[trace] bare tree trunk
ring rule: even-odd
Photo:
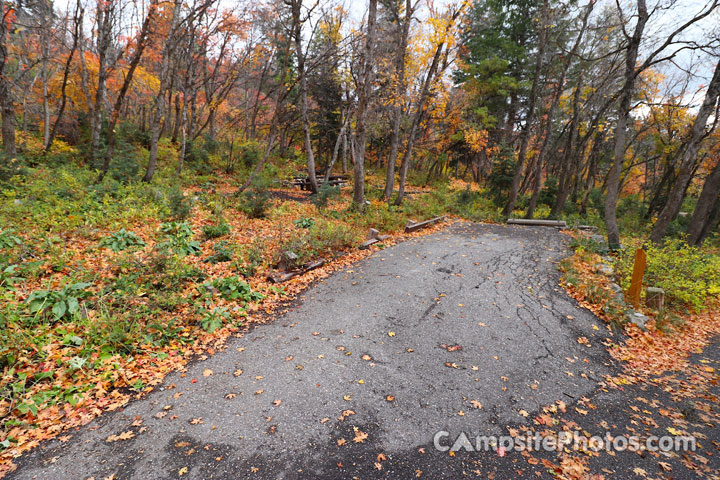
[[[616,208],[619,191],[620,172],[622,168],[626,147],[626,133],[636,76],[635,71],[639,48],[643,32],[649,16],[645,0],[637,0],[638,8],[637,22],[632,37],[628,38],[624,77],[624,82],[620,96],[615,134],[614,159],[608,176],[607,189],[604,212],[608,241],[608,246],[612,249],[618,248],[620,244],[619,230],[617,222]]]
[[[50,107],[48,83],[49,79],[48,64],[50,52],[51,11],[49,11],[51,8],[48,4],[40,3],[40,32],[39,36],[40,44],[40,55],[42,94],[43,116],[43,145],[47,146],[49,142],[50,132]]]
[[[150,144],[148,165],[142,181],[149,182],[152,180],[157,166],[158,150],[158,146],[161,130],[161,120],[163,115],[166,111],[165,102],[165,93],[168,88],[168,79],[169,69],[172,53],[174,49],[176,31],[179,23],[180,9],[183,3],[179,0],[175,0],[175,4],[173,10],[170,22],[170,28],[161,53],[161,66],[159,74],[160,84],[158,93],[151,107],[150,122]]]
[[[347,159],[348,144],[347,139],[347,131],[345,131],[342,136],[342,172],[343,174],[347,173],[348,168]]]
[[[97,1],[97,23],[98,27],[97,38],[98,66],[96,95],[92,113],[91,128],[90,161],[93,167],[97,166],[99,158],[99,150],[105,97],[106,95],[106,81],[108,76],[107,65],[107,54],[111,44],[112,24],[112,20],[111,16],[114,8],[114,2]]]
[[[565,86],[566,75],[572,59],[575,55],[580,45],[585,32],[588,20],[594,6],[594,2],[589,2],[586,8],[582,21],[582,25],[577,37],[568,55],[566,55],[562,71],[558,80],[558,84],[554,94],[550,108],[547,114],[546,125],[543,141],[535,170],[535,177],[533,187],[533,191],[525,218],[533,218],[542,185],[542,170],[548,150],[549,139],[552,133],[552,124],[554,117],[560,98]],[[543,19],[543,29],[552,22],[550,18]],[[550,13],[546,9],[544,3],[543,14],[549,17]],[[576,102],[578,101],[576,92]]]
[[[302,0],[292,0],[291,4],[293,28],[293,37],[295,45],[300,91],[300,97],[301,103],[300,110],[304,136],[304,141],[307,159],[308,178],[313,195],[318,192],[318,185],[316,177],[316,170],[314,153],[311,140],[310,125],[308,112],[307,79],[305,68],[305,63],[306,57],[302,45],[302,29],[303,21],[301,17]]]
[[[331,159],[326,171],[323,182],[326,183],[329,181],[330,174],[333,167],[337,159],[341,143],[345,137],[345,134],[350,117],[350,112],[349,110],[343,113],[343,120],[342,124],[341,129],[336,139]],[[343,163],[345,160],[343,157]]]
[[[66,107],[67,99],[66,89],[73,58],[75,52],[79,41],[80,25],[82,23],[84,11],[79,0],[77,0],[74,18],[73,41],[68,57],[66,61],[61,89],[61,103],[54,123],[46,141],[44,151],[46,154],[50,150],[56,135],[58,126],[62,119]]]
[[[670,191],[664,207],[661,211],[650,235],[650,240],[655,243],[659,243],[665,235],[668,227],[680,211],[686,190],[698,162],[697,155],[703,139],[709,134],[706,130],[708,119],[715,109],[715,105],[720,97],[720,62],[718,62],[712,79],[707,89],[704,101],[696,117],[688,137],[680,165],[680,169],[677,178]]]
[[[358,94],[357,118],[355,136],[355,150],[353,203],[360,209],[364,208],[365,197],[364,190],[364,170],[367,128],[368,107],[372,80],[373,61],[376,30],[377,0],[369,0],[369,7],[367,25],[367,36],[365,42],[363,58],[362,80]]]
[[[5,157],[3,161],[8,162],[14,160],[17,154],[15,140],[15,112],[12,94],[11,84],[7,76],[8,50],[7,46],[8,20],[8,15],[12,10],[6,11],[4,0],[0,0],[0,24],[0,108],[2,115],[2,127],[1,125],[3,144]]]
[[[445,44],[445,40],[441,40],[436,48],[431,65],[424,79],[420,95],[415,110],[406,148],[403,157],[400,169],[398,192],[395,205],[401,205],[404,197],[407,173],[412,156],[416,135],[424,112],[425,103],[429,95],[430,87],[439,67]],[[444,35],[452,28],[454,23],[463,11],[463,8],[460,8],[454,12],[445,27]]]
[[[396,84],[393,111],[393,119],[390,149],[390,154],[388,158],[386,169],[386,183],[383,195],[383,200],[389,200],[392,194],[394,188],[395,166],[397,159],[399,147],[399,139],[400,127],[403,115],[403,104],[402,99],[405,94],[405,61],[410,25],[412,21],[413,11],[411,0],[406,0],[404,21],[403,21],[401,34],[398,40],[395,61]]]
[[[543,1],[538,49],[531,89],[528,99],[528,109],[521,138],[521,143],[518,155],[517,164],[509,194],[508,201],[503,211],[504,215],[509,216],[514,209],[518,194],[519,187],[521,182],[527,154],[527,150],[531,134],[532,124],[534,121],[537,98],[540,86],[540,81],[543,65],[543,58],[547,41],[547,29],[545,24],[549,5],[549,0]]]
[[[89,78],[85,53],[83,24],[81,21],[78,28],[78,53],[80,57],[81,71],[80,70],[81,88],[87,105],[89,117],[88,119],[92,130],[92,123],[93,119],[92,114],[92,98],[89,87]]]
[[[180,134],[180,129],[182,122],[180,95],[178,92],[175,96],[175,110],[172,140],[173,143],[177,143],[179,134]]]
[[[699,198],[690,221],[688,232],[688,243],[692,245],[701,245],[703,238],[703,232],[711,219],[713,207],[720,203],[718,197],[720,194],[720,158],[705,181]]]
[[[175,175],[179,176],[182,171],[186,154],[187,138],[186,130],[187,126],[187,102],[183,102],[181,124],[180,128],[181,132],[181,147],[177,165]]]
[[[108,126],[107,142],[107,146],[100,174],[98,180],[101,181],[108,172],[114,151],[115,143],[116,139],[115,130],[121,108],[126,94],[132,81],[134,73],[139,63],[145,48],[150,26],[156,14],[158,0],[151,0],[148,6],[148,10],[139,33],[133,56],[131,60],[121,88],[117,96]]]

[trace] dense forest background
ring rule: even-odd
[[[221,169],[237,178],[239,191],[248,188],[270,168],[279,168],[286,177],[307,170],[312,191],[317,193],[327,172],[352,172],[354,203],[363,207],[367,172],[386,178],[379,197],[401,205],[408,180],[421,186],[450,176],[478,183],[508,217],[515,212],[527,217],[596,216],[605,223],[610,245],[619,243],[619,224],[633,230],[648,228],[655,243],[669,234],[686,233],[689,244],[700,244],[719,224],[720,173],[717,132],[718,62],[718,2],[602,2],[499,0],[433,3],[420,0],[372,1],[366,6],[295,0],[226,4],[217,0],[69,2],[65,5],[35,0],[3,3],[4,20],[0,34],[0,97],[3,141],[2,176],[4,183],[23,169],[71,164],[97,171],[96,184],[109,175],[118,182],[153,182],[158,170],[180,176],[189,169],[205,174]]]

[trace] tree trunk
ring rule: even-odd
[[[164,43],[161,55],[161,66],[159,74],[160,85],[159,90],[151,107],[150,120],[150,144],[148,165],[142,181],[150,182],[154,175],[157,165],[158,149],[158,145],[161,132],[161,119],[166,110],[165,101],[165,93],[168,88],[168,77],[171,58],[175,43],[175,33],[179,23],[180,9],[183,3],[179,0],[175,0],[175,4],[171,16],[169,33]],[[167,123],[167,119],[163,123]]]
[[[588,20],[594,6],[594,2],[589,2],[586,7],[582,22],[582,26],[570,51],[565,57],[563,68],[558,80],[557,85],[550,108],[547,114],[546,125],[543,141],[535,171],[535,178],[533,188],[533,192],[525,218],[529,219],[533,218],[542,185],[542,168],[544,164],[548,149],[549,140],[552,133],[552,124],[555,112],[565,86],[566,75],[570,66],[571,60],[575,55],[582,41],[586,28]],[[577,115],[577,104],[579,101],[579,85],[576,89],[574,104],[574,119]],[[546,26],[551,22],[545,3],[542,11],[546,17],[543,21],[543,25]],[[572,139],[572,133],[569,133],[569,138]],[[570,130],[574,130],[574,122]]]
[[[373,59],[376,30],[377,0],[369,0],[369,7],[367,25],[367,36],[365,42],[363,58],[362,80],[358,94],[358,101],[355,137],[355,150],[353,202],[360,209],[364,208],[365,197],[364,192],[364,169],[366,142],[368,108],[372,79]]]
[[[705,180],[702,190],[691,218],[688,233],[688,243],[692,245],[701,245],[703,238],[703,232],[706,226],[711,221],[713,207],[720,203],[718,197],[720,194],[720,161],[719,159],[714,168]]]
[[[61,90],[61,103],[54,123],[45,144],[44,153],[48,153],[52,145],[56,135],[58,127],[62,119],[66,107],[67,99],[66,89],[73,58],[75,52],[79,41],[80,24],[82,23],[84,10],[78,0],[76,6],[74,18],[73,42],[65,65]]]
[[[395,205],[401,205],[404,197],[407,173],[412,156],[416,135],[424,112],[424,106],[430,91],[430,87],[438,70],[445,44],[445,36],[453,27],[454,23],[465,8],[463,6],[453,13],[447,24],[435,51],[432,62],[424,79],[420,95],[415,109],[406,147],[401,164],[399,178],[398,195],[395,201]]]
[[[8,51],[7,42],[8,23],[5,17],[5,0],[0,0],[0,11],[3,15],[0,24],[0,108],[2,115],[2,135],[5,158],[4,162],[9,162],[14,160],[17,154],[15,140],[15,112],[12,94],[11,84],[7,76]]]
[[[503,215],[509,216],[514,210],[523,173],[531,132],[532,124],[534,121],[536,105],[540,85],[540,81],[543,65],[543,58],[547,41],[547,29],[545,24],[549,5],[549,0],[544,0],[543,4],[537,55],[536,59],[533,79],[530,93],[528,99],[527,113],[521,139],[521,143],[518,155],[517,164],[509,194],[508,201],[503,211]]]
[[[624,81],[620,96],[615,134],[614,159],[608,176],[607,189],[604,212],[609,249],[617,249],[620,245],[619,229],[617,224],[616,209],[619,191],[620,175],[624,159],[626,147],[626,130],[629,119],[631,103],[635,85],[636,74],[635,69],[641,40],[644,29],[649,17],[645,0],[637,0],[638,6],[637,21],[633,35],[628,40],[624,74]]]
[[[108,76],[107,65],[107,54],[111,45],[112,37],[112,20],[111,15],[114,8],[114,2],[108,2],[98,1],[97,6],[97,46],[98,62],[97,85],[92,114],[91,127],[90,161],[93,168],[97,167],[99,162],[100,154],[99,150],[103,116],[104,104],[106,93],[106,81]]]
[[[713,77],[707,89],[704,101],[696,117],[688,137],[680,165],[679,174],[669,194],[666,202],[654,226],[649,239],[655,243],[659,243],[665,235],[668,227],[681,209],[687,187],[691,179],[698,161],[697,156],[702,141],[707,135],[706,128],[708,119],[715,109],[715,105],[720,97],[720,62],[717,62]]]
[[[184,166],[184,162],[186,155],[187,139],[187,135],[186,131],[187,127],[187,103],[184,100],[182,110],[182,117],[180,122],[181,138],[180,152],[175,174],[179,177],[181,173]]]
[[[350,112],[348,111],[344,113],[343,122],[339,133],[336,139],[332,154],[331,159],[326,171],[323,181],[326,183],[329,181],[330,174],[333,167],[337,159],[339,152],[340,146],[342,142],[345,137],[345,134],[350,117]],[[343,158],[343,163],[345,160]]]
[[[389,200],[392,194],[394,188],[395,166],[398,154],[400,127],[403,115],[403,104],[402,100],[405,94],[405,59],[410,26],[412,19],[413,12],[411,0],[406,0],[405,13],[401,34],[398,40],[395,61],[396,84],[393,111],[392,130],[390,148],[390,154],[387,162],[386,171],[386,183],[383,195],[383,200]]]
[[[123,102],[133,78],[133,75],[139,63],[146,45],[146,41],[150,29],[150,25],[153,20],[157,10],[157,4],[159,0],[152,0],[148,6],[148,12],[144,20],[138,36],[137,42],[133,56],[131,60],[121,88],[116,98],[110,121],[108,126],[107,145],[100,174],[98,180],[101,181],[108,172],[113,154],[116,140],[115,129]]]
[[[175,110],[173,131],[172,138],[172,143],[177,144],[179,133],[180,135],[180,130],[182,122],[181,106],[180,95],[178,92],[175,96]]]
[[[297,68],[299,79],[301,105],[300,110],[304,136],[304,141],[307,159],[308,177],[312,194],[318,193],[318,186],[316,176],[315,158],[311,139],[310,124],[308,112],[307,78],[305,70],[305,61],[306,57],[302,45],[302,25],[301,14],[302,0],[292,0],[291,7],[292,11],[293,31],[297,62]]]

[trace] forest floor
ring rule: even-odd
[[[40,447],[16,460],[19,468],[9,478],[463,478],[673,478],[718,477],[718,410],[720,347],[708,339],[717,334],[716,309],[690,319],[677,337],[629,327],[623,334],[594,315],[577,291],[572,299],[561,286],[557,265],[567,254],[568,237],[554,230],[459,223],[449,229],[385,248],[318,281],[273,322],[234,335],[211,356],[204,356],[169,376],[148,395]],[[547,438],[565,430],[585,437],[610,435],[671,436],[691,435],[697,439],[696,452],[611,451],[569,447],[550,451],[514,451],[495,444],[487,451],[439,451],[434,444],[435,434],[444,431],[439,444],[449,446],[464,431],[474,446],[476,435],[524,437],[535,432]]]

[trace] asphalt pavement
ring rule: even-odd
[[[436,449],[433,442],[438,431],[450,433],[439,442],[445,444],[458,432],[500,436],[508,425],[527,425],[543,406],[562,401],[570,405],[595,391],[602,375],[614,368],[601,342],[607,329],[592,313],[579,307],[558,285],[557,263],[568,254],[567,237],[553,229],[461,223],[429,236],[421,237],[379,251],[353,267],[341,270],[310,288],[287,313],[230,342],[227,349],[170,376],[151,394],[78,430],[68,442],[50,441],[18,460],[19,468],[9,478],[94,479],[381,478],[458,478],[482,467],[479,457],[467,454],[461,459]],[[513,452],[498,460],[496,451],[485,455],[483,462],[507,462],[496,478],[511,478],[522,457]]]

